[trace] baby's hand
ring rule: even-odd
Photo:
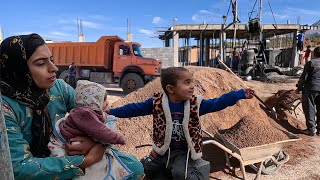
[[[106,107],[103,111],[108,114],[109,114],[110,108],[108,107]]]
[[[120,144],[123,145],[125,144],[125,138],[123,134],[121,134],[118,139],[116,144]]]
[[[245,90],[245,95],[246,99],[250,99],[253,98],[254,94],[254,90],[253,90],[249,88],[243,90]]]

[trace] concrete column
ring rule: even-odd
[[[226,33],[223,31],[221,31],[220,36],[220,57],[223,62],[226,63],[226,58],[225,45]]]
[[[187,46],[186,55],[186,60],[184,65],[188,65],[190,61],[190,57],[189,59],[190,53],[190,40],[191,39],[187,38],[186,39],[187,43],[186,41]]]
[[[200,34],[200,39],[199,40],[200,44],[199,48],[200,52],[199,55],[198,66],[202,66],[203,65],[203,61],[204,57],[203,59],[204,52],[203,54],[204,47],[203,49],[203,40],[202,31]]]
[[[208,66],[209,64],[209,60],[210,56],[209,58],[210,52],[210,38],[209,37],[205,37],[205,57],[204,55],[205,59],[204,58],[205,62],[204,66]]]
[[[192,33],[190,30],[189,34],[188,43],[188,65],[192,64],[191,63],[191,55],[192,49],[190,40],[192,37]]]
[[[217,44],[217,38],[215,38],[214,41],[214,57],[217,57],[217,52],[216,48]]]
[[[170,39],[168,38],[166,39],[165,40],[165,47],[170,47]]]
[[[179,33],[175,31],[173,33],[173,51],[174,55],[173,64],[171,64],[175,67],[178,67],[179,65]]]
[[[299,65],[299,55],[298,53],[296,43],[297,45],[297,32],[295,32],[293,33],[293,37],[292,52],[290,66],[290,67],[294,67]]]

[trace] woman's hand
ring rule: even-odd
[[[253,90],[249,88],[243,90],[245,90],[245,96],[248,100],[249,99],[253,98],[254,94],[254,90]]]
[[[87,155],[92,147],[97,143],[97,142],[92,139],[93,138],[85,137],[78,136],[69,140],[71,144],[65,144],[66,150],[68,155]]]
[[[100,161],[102,159],[103,155],[104,154],[107,147],[107,146],[98,143],[93,146],[85,157],[85,158],[82,164],[79,165],[79,168],[84,169],[91,166],[96,163]]]

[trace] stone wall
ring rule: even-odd
[[[156,48],[141,48],[141,52],[143,56],[144,57],[148,58],[152,58],[161,60],[162,64],[162,68],[165,68],[173,66],[173,48],[171,47],[160,47]]]

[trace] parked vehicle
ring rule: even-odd
[[[134,42],[127,42],[117,36],[103,36],[96,42],[70,42],[48,43],[49,48],[53,54],[55,63],[59,69],[58,73],[58,77],[67,81],[68,77],[68,66],[74,61],[75,63],[77,74],[76,79],[85,79],[103,84],[119,83],[119,85],[126,94],[144,86],[149,81],[160,75],[161,67],[161,62],[158,60],[150,58],[144,58],[141,53],[140,48],[141,44]]]

